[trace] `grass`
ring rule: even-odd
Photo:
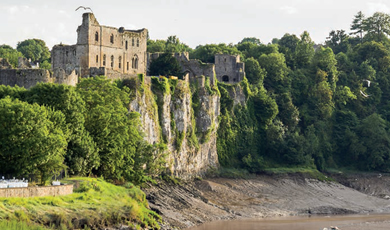
[[[65,196],[51,197],[17,198],[0,198],[0,220],[19,221],[27,223],[35,223],[44,226],[50,226],[57,229],[96,228],[107,226],[114,226],[120,224],[135,224],[141,227],[146,227],[159,229],[158,223],[161,219],[156,213],[148,209],[148,205],[143,192],[138,188],[128,183],[126,187],[116,186],[106,182],[102,179],[90,178],[69,178],[61,182],[75,185],[75,189],[73,194]]]
[[[0,221],[0,229],[3,230],[48,230],[48,228],[46,228],[36,225],[32,224],[28,224],[24,222],[19,222],[15,220],[11,221]]]

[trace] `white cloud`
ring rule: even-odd
[[[390,7],[386,4],[382,2],[369,2],[367,3],[368,9],[368,14],[370,15],[376,12],[390,13]]]
[[[293,14],[297,13],[298,10],[294,7],[290,6],[285,5],[287,6],[283,6],[279,9],[282,11],[288,14]]]

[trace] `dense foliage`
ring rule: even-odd
[[[366,18],[360,11],[353,20],[351,27],[352,35],[348,35],[344,30],[331,31],[324,45],[315,45],[306,31],[299,36],[286,34],[281,38],[273,40],[273,44],[263,45],[258,39],[246,38],[234,46],[225,44],[200,46],[192,52],[201,55],[209,62],[216,52],[231,53],[236,48],[246,64],[246,75],[250,84],[240,83],[242,88],[248,88],[246,105],[233,105],[234,100],[230,96],[229,92],[234,91],[234,87],[220,83],[218,84],[221,95],[221,112],[217,143],[219,158],[222,165],[229,167],[241,167],[253,172],[260,172],[268,168],[279,167],[305,167],[317,169],[321,171],[331,168],[348,168],[362,170],[390,171],[390,103],[390,41],[389,36],[390,16],[382,13],[376,13]],[[219,51],[212,49],[207,50],[203,47],[226,47]]]
[[[76,88],[71,86],[51,84],[39,84],[28,90],[16,87],[0,86],[0,108],[1,112],[0,121],[2,128],[0,132],[0,175],[27,176],[39,173],[43,183],[56,172],[66,168],[70,174],[83,175],[95,174],[110,179],[120,180],[124,179],[138,183],[145,182],[150,174],[161,165],[156,164],[154,156],[159,151],[164,151],[164,147],[159,145],[152,146],[145,142],[140,131],[139,115],[128,112],[127,107],[129,102],[130,89],[124,86],[120,87],[102,77],[83,79]]]
[[[17,43],[17,48],[15,49],[8,45],[0,45],[0,58],[7,59],[10,64],[11,64],[13,68],[18,68],[18,57],[22,57],[26,58],[30,60],[34,63],[38,63],[40,68],[50,70],[51,68],[50,60],[51,54],[46,44],[43,40],[39,39],[28,39]]]

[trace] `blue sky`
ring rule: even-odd
[[[274,38],[280,38],[286,33],[299,35],[305,30],[309,32],[313,40],[317,43],[323,43],[331,30],[342,29],[348,31],[353,17],[358,11],[362,11],[367,17],[377,11],[390,13],[390,1],[386,0],[269,0],[242,0],[238,1],[228,0],[98,0],[91,1],[75,0],[60,1],[53,0],[1,0],[0,5],[0,44],[7,44],[15,47],[18,42],[30,38],[39,38],[45,41],[50,49],[61,42],[65,44],[76,44],[76,28],[81,22],[81,17],[84,10],[74,11],[79,5],[91,7],[100,24],[118,27],[123,26],[128,29],[148,28],[151,39],[165,39],[171,35],[177,35],[181,41],[194,48],[199,44],[222,43],[236,43],[245,37],[257,37],[264,43],[268,43]]]

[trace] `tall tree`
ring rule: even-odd
[[[39,173],[43,185],[55,172],[64,169],[64,158],[67,141],[67,128],[65,124],[65,116],[60,112],[35,104],[31,105],[27,103],[7,97],[0,100],[0,172],[3,174],[11,174],[17,176],[27,176],[34,173]]]
[[[350,33],[355,35],[358,34],[359,34],[361,40],[363,39],[364,27],[365,15],[361,12],[363,11],[360,11],[355,15],[350,28],[353,32]]]
[[[303,68],[308,66],[315,52],[314,47],[314,43],[310,37],[309,33],[305,30],[301,35],[295,51],[295,57],[297,68]]]
[[[344,52],[345,54],[348,50],[348,45],[349,45],[347,41],[348,37],[344,30],[332,30],[329,34],[326,41],[325,42],[326,46],[330,47],[336,55],[337,54],[340,52]]]
[[[375,41],[379,42],[383,40],[383,39],[386,35],[390,35],[390,15],[384,13],[378,12],[376,12],[370,17],[363,21],[363,27],[364,31],[368,34],[366,36],[372,37]]]
[[[31,104],[36,103],[52,108],[63,113],[68,127],[69,133],[67,152],[65,159],[70,174],[84,176],[89,175],[93,170],[98,168],[100,164],[100,161],[96,145],[89,133],[85,128],[85,120],[84,115],[86,112],[86,105],[80,94],[77,92],[75,87],[50,83],[41,83],[33,87],[25,93],[25,100]]]
[[[50,56],[50,52],[44,41],[39,39],[28,39],[21,42],[18,42],[17,46],[17,50],[23,54],[26,58],[31,59],[31,61],[36,62],[43,63],[46,59],[46,61],[49,60]]]

